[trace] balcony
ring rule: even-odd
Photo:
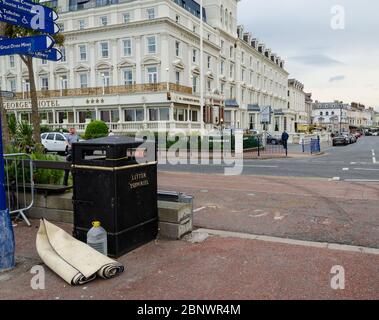
[[[165,83],[147,84],[140,84],[117,86],[95,87],[83,88],[79,88],[59,90],[47,90],[37,91],[37,97],[41,99],[47,98],[70,97],[93,96],[100,96],[104,94],[107,95],[130,94],[144,93],[161,92],[167,92],[168,83],[164,82]],[[172,83],[170,83],[169,86],[170,91],[185,94],[192,94],[192,88]],[[30,92],[20,93],[19,91],[16,95],[16,99],[26,99],[30,98]]]

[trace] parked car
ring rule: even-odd
[[[349,144],[349,138],[347,136],[343,135],[338,135],[334,137],[333,136],[332,142],[333,146],[341,145],[345,145],[345,146]]]
[[[282,144],[282,142],[281,138],[275,137],[269,133],[267,133],[267,144],[275,145]]]
[[[373,131],[372,136],[379,136],[379,132],[374,132]]]
[[[67,139],[65,134],[57,132],[46,132],[48,133],[43,133],[41,136],[42,145],[44,146],[46,152],[56,152],[60,154],[64,154],[66,152],[67,144]]]

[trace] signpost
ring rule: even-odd
[[[0,6],[0,21],[8,23],[14,25],[37,31],[45,32],[53,35],[59,33],[59,28],[57,24],[51,20],[46,20],[44,17],[44,11],[38,14],[28,13],[23,13],[19,11],[12,9],[5,8],[4,6]],[[42,6],[39,7],[43,8]]]
[[[43,52],[39,52],[29,53],[25,55],[31,56],[35,58],[52,61],[60,61],[62,58],[62,53],[58,50],[54,48],[50,48],[52,49]]]
[[[0,0],[0,22],[6,23],[52,35],[59,33],[59,27],[54,21],[58,19],[58,15],[50,8],[35,3],[29,0]],[[0,120],[0,271],[2,271],[14,268],[15,262],[14,254],[15,250],[15,244],[12,224],[6,202],[5,181],[5,174],[1,124]],[[12,55],[16,54],[27,55],[38,58],[55,61],[60,60],[62,56],[61,52],[51,47],[56,43],[49,35],[38,35],[34,36],[21,38],[12,38],[0,37],[0,55]],[[14,93],[7,91],[0,91],[0,103],[3,98],[14,98]]]
[[[4,39],[0,41],[0,56],[4,55],[23,54],[31,54],[36,52],[40,52],[48,50],[53,46],[55,42],[50,36],[46,35],[39,35],[37,36],[26,37],[20,38],[12,38]]]
[[[15,97],[15,93],[11,91],[1,91],[0,89],[0,95],[1,97],[11,99]]]
[[[0,0],[0,7],[8,9],[11,9],[19,11],[21,13],[31,14],[34,15],[40,13],[38,12],[43,12],[43,16],[45,20],[50,20],[55,21],[59,18],[56,12],[50,8],[37,4],[37,3],[25,0]]]

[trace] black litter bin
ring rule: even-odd
[[[73,171],[74,237],[86,243],[86,234],[96,219],[108,233],[108,255],[112,257],[118,257],[156,238],[158,231],[157,186],[157,166],[154,143],[121,136],[108,137],[90,140],[73,144],[72,154],[73,158]]]

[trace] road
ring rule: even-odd
[[[298,157],[283,159],[259,160],[244,160],[242,175],[301,177],[332,178],[338,178],[341,180],[363,182],[379,182],[379,137],[364,137],[354,144],[346,146],[328,147],[322,150],[326,153],[320,156],[304,157]],[[190,172],[199,173],[213,173],[222,174],[227,166],[214,164],[208,165],[192,165],[188,164],[174,165],[167,164],[158,166],[160,171]],[[295,149],[293,145],[291,149]]]

